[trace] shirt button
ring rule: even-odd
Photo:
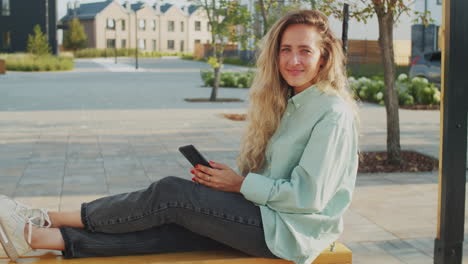
[[[297,107],[300,107],[300,104],[298,102]]]
[[[287,116],[291,115],[289,114],[291,113],[287,112]]]

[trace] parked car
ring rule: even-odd
[[[410,78],[417,77],[422,77],[426,78],[430,82],[434,83],[440,87],[441,79],[441,54],[440,50],[435,52],[430,52],[420,56],[415,57],[411,63],[409,73]]]

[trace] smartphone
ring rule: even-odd
[[[187,145],[185,146],[179,147],[179,150],[187,159],[194,167],[198,164],[212,168],[212,167],[209,163],[200,153],[193,145]]]

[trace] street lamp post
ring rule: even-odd
[[[136,44],[135,61],[135,68],[138,69],[138,50],[139,52],[138,46],[139,42],[138,44],[138,24],[137,13],[137,9],[135,12],[135,26],[136,32],[135,30],[136,40]]]

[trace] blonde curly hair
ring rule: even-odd
[[[356,102],[347,87],[347,79],[345,67],[345,59],[340,42],[329,28],[328,18],[317,10],[299,10],[288,13],[274,24],[262,40],[261,50],[257,58],[257,72],[250,90],[250,101],[247,116],[247,129],[242,138],[241,148],[237,163],[240,172],[244,177],[250,172],[260,172],[265,162],[265,152],[268,142],[278,127],[282,116],[286,109],[289,89],[287,82],[281,77],[279,66],[279,49],[282,35],[288,26],[296,24],[312,25],[320,35],[319,45],[324,64],[316,76],[316,82],[327,85],[316,85],[325,92],[331,92],[341,97],[348,102],[355,113],[356,118],[358,113]]]

